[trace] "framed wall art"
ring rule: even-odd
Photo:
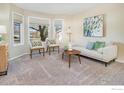
[[[89,37],[103,37],[103,19],[104,19],[103,15],[99,15],[95,16],[86,18],[84,18],[83,23],[84,32],[84,36]]]

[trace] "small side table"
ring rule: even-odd
[[[68,57],[69,62],[68,60],[69,64],[69,69],[70,67],[71,59],[71,55],[77,55],[79,60],[80,65],[81,64],[80,55],[80,51],[76,50],[70,50],[72,51],[66,50],[64,50],[62,54],[62,60],[64,58],[64,54],[67,54],[69,58]]]

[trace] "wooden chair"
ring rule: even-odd
[[[51,55],[51,50],[52,48],[54,52],[55,48],[57,48],[58,49],[58,53],[59,53],[59,44],[57,44],[55,40],[51,40],[47,39],[46,41],[47,47],[47,51],[49,51],[49,55]]]
[[[39,54],[41,54],[41,49],[43,52],[43,56],[45,56],[45,50],[44,45],[43,45],[41,40],[39,39],[31,39],[30,42],[30,56],[32,59],[32,52],[35,50],[39,50]]]

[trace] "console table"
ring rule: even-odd
[[[8,61],[8,44],[0,44],[0,76],[3,75],[7,75]]]

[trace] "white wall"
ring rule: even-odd
[[[124,4],[103,4],[100,6],[98,6],[88,10],[82,13],[77,14],[70,19],[74,19],[70,21],[70,23],[72,26],[72,38],[73,42],[75,42],[81,44],[82,42],[82,45],[84,41],[93,41],[91,40],[97,41],[95,40],[100,40],[108,42],[117,42],[124,43]],[[84,37],[83,34],[83,18],[92,17],[90,16],[101,15],[99,14],[104,14],[104,30],[105,36],[101,38],[99,37]],[[119,51],[118,56],[119,60],[123,60],[124,63],[124,59],[121,59],[123,58],[119,56],[123,56],[124,58],[124,52],[122,51],[121,50],[122,50],[122,47],[120,51],[120,48]],[[124,49],[124,46],[122,46],[123,47]],[[123,53],[119,53],[121,52],[122,52]]]
[[[0,25],[5,25],[8,33],[9,31],[9,20],[10,22],[9,18],[10,10],[10,5],[6,4],[0,4]],[[3,36],[3,37],[6,42],[10,41],[7,39],[9,38],[8,35],[9,34]]]
[[[124,32],[124,28],[123,24],[124,20],[124,3],[123,5],[121,4],[104,4],[98,7],[96,7],[92,9],[90,9],[85,12],[81,14],[78,14],[72,17],[73,21],[69,23],[72,24],[73,40],[76,41],[74,40],[79,40],[78,38],[91,40],[93,39],[97,40],[95,39],[101,39],[107,41],[112,41],[123,42],[124,44],[124,35],[123,37]],[[105,37],[99,38],[100,37],[95,38],[97,37],[84,37],[83,34],[83,18],[92,17],[90,16],[101,15],[99,14],[104,14],[104,27],[105,25],[104,29]]]

